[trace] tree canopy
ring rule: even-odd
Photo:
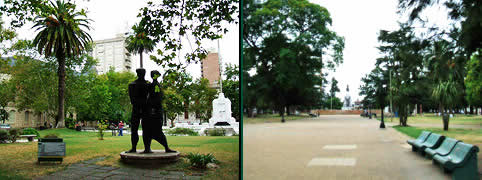
[[[245,107],[250,115],[253,108],[257,106],[267,106],[277,110],[283,116],[285,107],[289,110],[291,106],[316,106],[322,98],[322,92],[319,87],[322,86],[323,80],[322,68],[333,68],[342,62],[342,51],[344,47],[344,39],[329,29],[331,22],[330,14],[327,9],[307,1],[283,0],[270,0],[263,2],[249,0],[244,2],[243,21],[244,21],[243,40],[244,72],[255,72],[253,73],[244,73],[243,81]],[[320,57],[327,52],[333,57],[329,60],[324,60]]]

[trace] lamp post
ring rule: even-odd
[[[383,105],[383,108],[381,110],[381,121],[380,128],[384,129],[385,128],[384,119],[384,108],[383,110],[384,106]],[[385,90],[386,86],[385,84],[381,85],[383,86],[383,90]],[[383,101],[382,104],[385,104]]]

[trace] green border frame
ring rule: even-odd
[[[244,113],[243,106],[243,88],[242,90],[243,84],[242,86],[243,80],[242,72],[243,66],[243,39],[242,35],[243,35],[243,7],[243,0],[240,0],[239,6],[240,11],[239,18],[239,29],[240,27],[239,34],[239,73],[240,81],[239,86],[240,92],[239,97],[240,95],[240,111],[239,134],[240,139],[239,140],[240,145],[239,146],[240,148],[239,153],[240,151],[239,158],[240,156],[239,163],[240,165],[239,170],[240,168],[239,174],[240,172],[239,178],[243,180],[243,111]]]

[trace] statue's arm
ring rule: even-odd
[[[131,103],[132,104],[134,104],[134,101],[132,97],[133,93],[133,89],[131,85],[128,85],[128,92]]]

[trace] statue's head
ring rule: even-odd
[[[137,70],[136,68],[136,72],[139,79],[140,78],[144,79],[146,71],[146,70],[142,68],[138,68]]]
[[[159,71],[155,70],[153,71],[151,71],[151,76],[153,80],[157,80],[158,77],[160,77],[160,75]]]

